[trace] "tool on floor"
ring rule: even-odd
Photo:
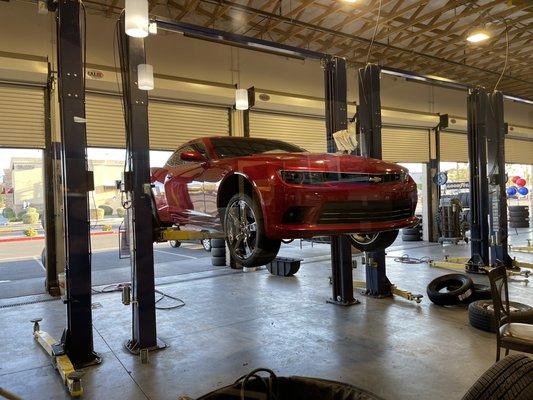
[[[65,352],[63,345],[46,332],[41,330],[39,324],[42,320],[42,318],[38,318],[30,320],[33,324],[33,334],[34,338],[47,353],[51,358],[52,364],[59,373],[62,378],[64,384],[68,389],[71,396],[78,397],[83,394],[83,389],[81,380],[83,373],[75,370],[74,366]]]

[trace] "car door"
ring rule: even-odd
[[[207,152],[204,145],[199,142],[193,142],[179,148],[167,162],[166,169],[168,170],[164,185],[165,189],[165,195],[168,206],[168,211],[173,221],[178,224],[201,224],[205,219],[205,204],[203,182],[202,175],[203,177],[207,162],[195,162],[185,161],[181,159],[181,153],[185,152],[196,151],[205,156],[207,161]]]

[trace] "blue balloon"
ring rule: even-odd
[[[517,193],[517,188],[515,186],[511,186],[506,189],[507,195],[510,197],[515,196]]]
[[[529,192],[527,188],[525,187],[521,187],[519,188],[518,189],[518,193],[523,196],[526,196],[528,193]]]

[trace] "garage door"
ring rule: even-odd
[[[0,85],[0,147],[33,148],[44,148],[44,138],[45,134],[44,119],[44,90],[40,87],[35,87],[11,85]]]
[[[505,139],[505,155],[506,163],[525,164],[533,164],[533,141],[529,141],[513,139]]]
[[[149,121],[150,149],[155,150],[173,150],[186,141],[203,136],[222,135],[229,135],[229,115],[228,108],[186,104],[154,100],[149,101]],[[86,97],[87,131],[88,147],[100,147],[125,148],[125,133],[122,109],[122,99],[118,96],[90,93]]]
[[[230,131],[229,114],[228,108],[210,106],[192,105],[151,100],[149,104],[149,119],[150,141],[150,148],[154,150],[174,150],[189,140],[205,136],[228,136]]]
[[[429,130],[420,130],[382,127],[382,157],[384,160],[396,162],[424,163],[429,162],[430,151],[429,140]]]
[[[297,145],[311,152],[315,152],[322,153],[327,151],[325,119],[319,117],[315,118],[313,117],[252,111],[250,114],[250,136],[254,137],[281,140]]]
[[[441,161],[454,162],[468,162],[468,142],[466,134],[446,132],[440,132],[440,157]]]

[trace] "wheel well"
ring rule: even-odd
[[[238,174],[234,174],[229,177],[223,181],[218,191],[217,206],[218,208],[222,208],[226,207],[230,200],[235,194],[240,193],[244,193],[250,196],[254,196],[255,192],[254,188],[250,181],[245,177]]]

